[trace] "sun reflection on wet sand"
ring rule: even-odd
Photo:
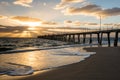
[[[85,56],[78,56],[73,54],[73,53],[77,54],[76,53],[80,54],[79,53],[78,51],[81,49],[79,48],[62,48],[64,49],[59,49],[45,50],[26,52],[15,53],[11,54],[4,54],[0,55],[0,65],[5,67],[8,69],[11,67],[15,66],[11,64],[17,64],[15,65],[16,67],[14,68],[19,68],[20,66],[21,65],[33,67],[31,68],[35,71],[40,71],[39,73],[41,73],[47,70],[47,71],[51,69],[56,67],[65,65],[75,63],[81,61],[79,60],[84,60]],[[22,78],[19,76],[14,77],[10,76],[6,76],[9,77],[6,79],[11,78],[11,80],[13,80],[13,78]],[[0,76],[0,80],[1,79],[5,80],[6,75],[2,75],[4,76]],[[33,76],[38,73],[34,72],[36,73],[34,74],[25,76],[21,76],[24,77]],[[70,51],[71,49],[72,51],[72,52]],[[77,53],[76,51],[77,49]],[[1,67],[0,69],[1,71]]]
[[[59,66],[63,64],[68,64],[72,62],[81,61],[79,60],[84,58],[84,56],[68,56],[70,55],[66,56],[68,55],[64,56],[56,55],[57,54],[66,53],[70,53],[69,50],[70,49],[65,49],[65,53],[63,48],[63,50],[61,49],[57,49],[59,50],[46,50],[38,51],[24,52],[13,54],[6,54],[0,55],[0,62],[4,63],[9,62],[19,64],[21,64],[33,67],[34,70],[41,70],[49,68],[47,67],[51,68],[57,66]]]

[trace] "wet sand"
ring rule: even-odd
[[[92,48],[86,48],[84,49],[90,52],[97,52],[95,53],[97,54],[93,55],[85,60],[78,63],[73,64],[64,66],[62,67],[57,68],[53,70],[51,70],[47,72],[42,73],[38,73],[32,76],[25,77],[20,79],[16,79],[19,80],[120,80],[120,47],[113,47],[115,48],[111,47],[107,48],[108,47],[96,47]]]
[[[95,53],[97,54],[93,55],[85,60],[78,63],[76,63],[72,64],[57,68],[52,70],[46,71],[40,72],[42,71],[34,72],[36,73],[32,75],[22,76],[10,76],[4,75],[0,77],[0,80],[120,80],[120,47],[93,47],[89,48],[83,48],[89,52],[97,52]]]

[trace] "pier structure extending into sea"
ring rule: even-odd
[[[89,30],[85,32],[70,33],[66,33],[54,34],[46,35],[38,36],[38,38],[48,39],[52,40],[56,40],[68,42],[79,43],[81,43],[80,39],[81,41],[81,37],[80,36],[84,37],[82,39],[82,44],[85,44],[86,42],[86,36],[90,35],[89,36],[89,44],[92,44],[93,39],[93,35],[96,34],[97,36],[97,40],[99,45],[102,45],[103,37],[104,34],[107,34],[106,38],[107,38],[109,48],[111,45],[111,39],[110,41],[111,35],[109,34],[113,33],[116,34],[112,37],[114,37],[114,47],[117,47],[118,45],[118,41],[120,30],[120,29],[113,29],[109,30],[103,30],[89,31]],[[76,37],[77,35],[77,39],[76,41]]]

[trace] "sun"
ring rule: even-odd
[[[42,24],[39,22],[24,22],[21,24],[32,27],[39,26]]]
[[[34,31],[35,30],[37,26],[41,26],[41,23],[39,22],[22,22],[21,24],[25,26],[28,26],[27,30],[28,29],[30,31]]]

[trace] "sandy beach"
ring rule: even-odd
[[[78,63],[73,64],[69,65],[68,65],[54,69],[43,73],[38,73],[34,75],[26,77],[22,77],[22,78],[16,80],[119,80],[120,78],[120,63],[119,65],[120,61],[120,47],[93,47],[91,48],[86,48],[84,49],[90,52],[97,52],[95,53],[97,54],[93,55],[85,60]]]

